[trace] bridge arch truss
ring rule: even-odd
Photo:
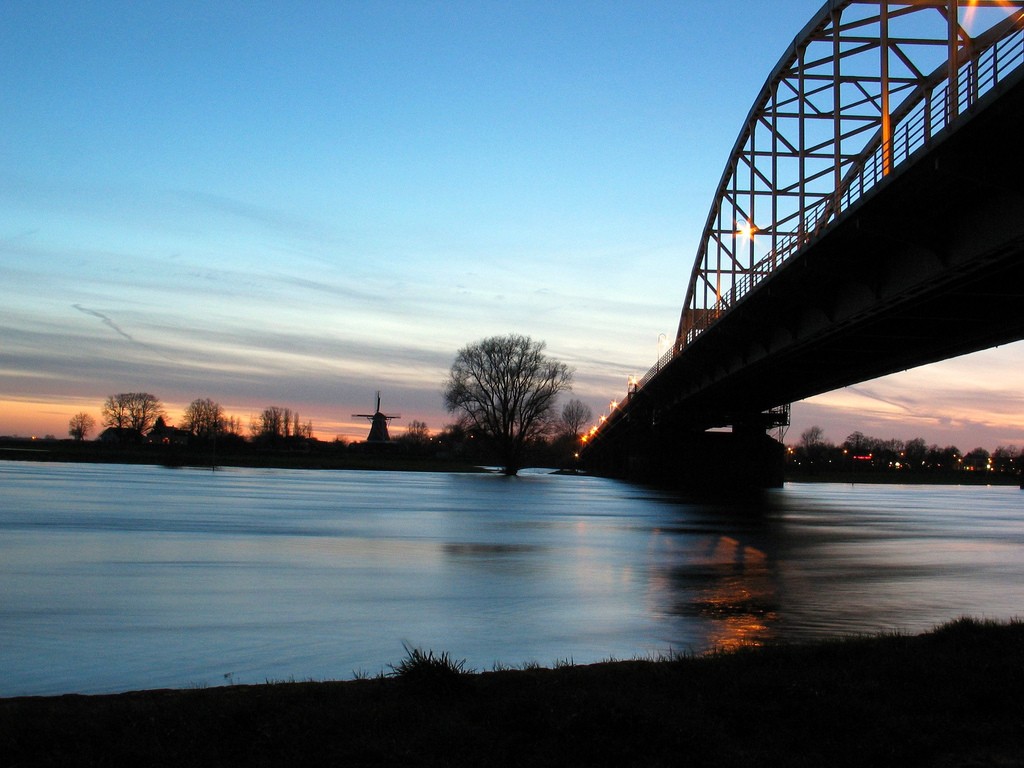
[[[794,41],[765,82],[742,127],[716,191],[697,252],[674,345],[637,385],[644,386],[662,367],[804,245],[813,240],[839,216],[1000,83],[1024,65],[1024,0],[831,0],[821,8]]]

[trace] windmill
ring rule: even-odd
[[[392,419],[401,418],[401,415],[385,415],[380,410],[380,405],[381,399],[380,390],[376,392],[376,411],[372,414],[352,414],[352,418],[367,418],[371,423],[371,427],[366,442],[371,443],[385,443],[390,442],[388,430],[388,424]]]

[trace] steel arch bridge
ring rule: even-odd
[[[824,5],[787,50],[763,86],[744,123],[721,178],[703,231],[686,293],[675,344],[637,385],[641,386],[711,324],[881,180],[1019,66],[1024,65],[1024,0],[907,0],[898,3],[873,0],[833,0]]]
[[[750,297],[794,260],[833,234],[846,213],[857,209],[893,176],[899,176],[952,134],[982,106],[996,99],[1006,84],[1024,79],[1024,0],[830,0],[821,7],[788,48],[766,80],[746,118],[727,161],[700,239],[674,343],[641,380],[632,382],[625,403],[646,390],[665,390],[666,369],[679,370],[687,352],[706,331],[727,324],[737,308],[751,305]],[[612,413],[601,432],[625,418],[626,407]]]

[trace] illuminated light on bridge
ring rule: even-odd
[[[583,458],[605,456],[611,474],[637,464],[665,471],[684,464],[678,442],[691,438],[736,456],[743,452],[705,434],[711,428],[729,427],[745,441],[743,451],[763,444],[766,429],[788,425],[788,403],[886,374],[1024,338],[1024,321],[1019,310],[1024,274],[1024,202],[1019,138],[1024,130],[1024,0],[828,0],[797,35],[759,91],[726,162],[697,249],[675,339],[650,369],[633,385],[590,442]]]
[[[750,221],[736,222],[736,235],[740,238],[749,240],[753,240],[754,236],[758,230]]]
[[[1010,0],[967,0],[967,6],[964,12],[964,19],[963,26],[969,30],[973,29],[976,15],[979,8],[994,8],[1001,9],[1005,11],[1011,11],[1019,6]]]

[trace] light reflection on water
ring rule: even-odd
[[[603,479],[533,474],[517,478],[477,475],[230,469],[214,472],[156,467],[0,462],[0,696],[285,680],[349,678],[355,670],[375,674],[402,657],[402,643],[447,651],[479,670],[496,663],[590,661],[854,632],[921,631],[962,614],[1007,619],[1024,613],[1024,495],[1016,488],[790,485],[745,508],[682,502],[667,494]]]

